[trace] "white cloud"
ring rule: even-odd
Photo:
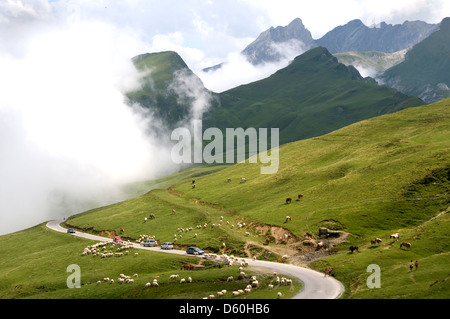
[[[0,130],[2,141],[0,148],[0,234],[69,212],[76,212],[82,208],[94,207],[109,201],[113,197],[118,200],[123,198],[117,187],[125,183],[153,178],[177,170],[176,166],[171,164],[167,141],[161,138],[158,131],[147,132],[149,127],[158,127],[158,121],[137,106],[132,108],[125,103],[123,92],[138,85],[139,76],[129,58],[143,46],[133,34],[101,22],[82,22],[76,25],[62,26],[33,36],[20,56],[13,56],[5,52],[0,52],[0,85],[2,92],[0,99]]]

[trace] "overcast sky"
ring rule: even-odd
[[[393,24],[402,23],[406,20],[420,20],[432,23],[437,23],[450,14],[450,0],[308,0],[223,0],[219,1],[203,0],[126,0],[122,1],[106,0],[93,1],[89,0],[0,0],[0,27],[2,39],[0,46],[6,46],[19,52],[22,41],[30,36],[28,26],[37,32],[56,25],[88,20],[99,20],[133,32],[145,44],[142,49],[150,51],[176,50],[194,71],[221,62],[232,52],[240,52],[262,32],[272,26],[284,26],[297,17],[301,18],[316,40],[336,26],[344,24],[353,19],[359,18],[368,26],[384,21]]]

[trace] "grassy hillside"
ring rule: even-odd
[[[280,170],[274,175],[261,175],[259,165],[242,163],[224,168],[210,174],[203,168],[196,168],[177,182],[177,177],[171,177],[174,183],[170,188],[154,190],[134,199],[76,215],[67,220],[67,224],[106,236],[117,234],[135,241],[141,234],[154,235],[159,241],[174,240],[179,248],[196,245],[208,251],[254,256],[260,259],[298,263],[322,270],[326,267],[333,267],[335,277],[343,282],[346,288],[344,298],[449,298],[450,286],[448,267],[450,256],[450,99],[435,104],[412,108],[357,123],[326,135],[280,146]],[[134,259],[133,255],[106,260],[81,255],[87,241],[51,231],[41,225],[31,229],[1,237],[0,255],[8,257],[0,259],[0,294],[2,298],[52,297],[75,298],[161,298],[201,298],[207,293],[216,291],[232,269],[221,272],[214,267],[198,275],[196,289],[179,290],[179,285],[169,284],[168,277],[182,264],[193,260],[186,256],[171,256],[142,252]],[[139,285],[108,289],[107,285],[96,286],[94,282],[105,277],[115,278],[120,273],[130,274],[139,272]],[[66,289],[67,266],[74,263],[81,265],[84,290]],[[368,277],[367,266],[378,264],[381,270],[381,289],[368,289],[366,283]],[[159,277],[166,285],[161,295],[144,289],[143,283]],[[340,237],[332,239],[318,239],[319,226],[341,231]],[[418,260],[418,270],[409,271],[409,263]],[[388,236],[395,232],[401,233],[399,243]],[[377,237],[383,240],[380,245],[372,246],[370,240]],[[410,241],[411,248],[400,248],[400,241]],[[259,273],[267,283],[274,279],[267,274]],[[350,253],[349,245],[359,246],[359,252]],[[272,296],[269,291],[260,290],[261,297]],[[312,239],[303,238],[305,231],[314,234]],[[324,249],[316,249],[319,241],[324,241]],[[143,221],[153,212],[157,218]],[[304,195],[302,201],[295,200],[300,192]],[[286,204],[286,197],[293,197],[292,203]],[[196,188],[192,189],[192,179],[195,179]],[[284,219],[289,214],[291,221]]]
[[[288,142],[322,135],[356,122],[409,107],[425,104],[420,99],[406,96],[393,89],[378,85],[362,78],[356,69],[342,64],[324,48],[320,47],[311,50],[295,58],[293,62],[285,68],[280,70],[268,78],[232,89],[220,94],[220,106],[211,108],[210,112],[204,116],[204,127],[217,127],[222,129],[230,127],[280,128],[280,143]]]
[[[448,87],[450,84],[450,18],[445,18],[440,24],[439,30],[433,33],[427,38],[413,47],[407,54],[405,61],[387,70],[380,78],[389,85],[396,88],[406,94],[418,96],[430,103],[435,102],[444,98],[450,97],[450,91]]]
[[[291,262],[308,263],[319,270],[331,265],[336,271],[336,278],[343,281],[347,290],[345,297],[364,298],[368,297],[387,298],[448,298],[449,285],[447,269],[449,255],[450,153],[450,99],[439,103],[414,108],[360,122],[326,135],[280,146],[280,170],[274,175],[261,175],[258,164],[238,164],[211,174],[195,178],[196,188],[192,188],[192,176],[165,190],[156,190],[129,201],[77,215],[68,220],[68,224],[97,232],[108,230],[111,234],[124,227],[124,237],[136,238],[142,233],[153,235],[161,241],[170,240],[177,234],[177,244],[181,246],[196,245],[211,251],[218,251],[242,255],[247,254],[263,259],[275,259],[287,253]],[[374,263],[380,265],[383,275],[383,287],[388,289],[370,290],[364,287],[367,276],[366,267]],[[344,232],[336,241],[325,240],[328,251],[315,250],[319,226]],[[400,232],[402,239],[412,243],[411,249],[400,248],[398,243],[388,237],[393,232]],[[418,260],[424,272],[409,272],[409,264],[412,259]],[[371,248],[370,240],[376,237],[384,239],[381,245]],[[349,245],[360,246],[360,253],[349,254]],[[309,240],[303,239],[304,232],[312,232],[316,238]],[[156,219],[144,222],[144,218],[153,212]],[[193,227],[193,231],[180,233],[177,229]],[[284,203],[287,197],[294,198],[291,204]],[[296,200],[298,193],[305,195],[301,201]],[[241,177],[246,177],[247,182],[241,183]],[[206,223],[207,228],[195,228]],[[287,215],[291,217],[290,221],[284,220]]]
[[[272,273],[256,268],[244,267],[247,278],[239,278],[238,265],[228,267],[214,262],[202,262],[206,269],[202,271],[187,271],[179,270],[184,263],[197,264],[200,259],[185,255],[177,255],[138,250],[138,256],[133,255],[137,250],[131,250],[129,254],[122,257],[103,258],[91,255],[81,256],[85,248],[98,242],[55,232],[43,224],[23,231],[1,236],[0,261],[0,299],[148,299],[201,299],[224,289],[228,291],[225,298],[230,299],[252,298],[276,299],[278,290],[283,293],[283,298],[290,298],[301,288],[301,284],[293,278],[285,276],[293,280],[293,285],[280,286],[273,290],[268,289],[267,285],[275,280]],[[81,288],[67,288],[67,279],[73,273],[66,268],[73,264],[80,266]],[[236,297],[231,296],[232,291],[245,288],[251,275],[256,276],[261,285],[250,292]],[[119,284],[117,280],[121,273],[130,276],[135,280],[133,284]],[[154,278],[158,281],[159,287],[144,288],[147,282],[153,282]],[[192,277],[192,283],[179,284],[180,279]],[[180,274],[176,281],[168,278],[173,274]],[[113,279],[115,283],[103,281],[106,277]],[[233,276],[235,280],[227,282],[228,276]],[[107,250],[117,251],[108,244]],[[139,277],[132,277],[136,272]],[[102,281],[99,286],[96,281]]]
[[[200,95],[208,96],[209,110],[203,116],[203,128],[216,127],[224,131],[228,127],[280,128],[280,144],[325,134],[353,123],[376,116],[394,112],[404,108],[425,104],[420,99],[406,96],[393,89],[377,85],[361,76],[355,68],[343,65],[324,48],[320,47],[311,50],[299,56],[288,66],[265,79],[245,85],[217,94],[206,89],[198,78],[187,66],[178,54],[174,52],[147,53],[133,58],[137,70],[149,72],[143,79],[141,90],[127,93],[130,102],[137,102],[153,111],[156,117],[161,119],[170,128],[174,128],[179,121],[187,117],[195,98],[190,94],[196,92]]]
[[[192,88],[184,88],[182,92],[178,91],[185,81],[190,85],[197,87],[199,91],[204,91],[206,95],[210,93],[203,85],[200,79],[191,71],[183,60],[176,52],[169,51],[164,52],[148,53],[137,56],[133,58],[133,62],[137,70],[145,74],[141,80],[141,90],[126,93],[130,103],[136,102],[151,110],[157,118],[162,120],[168,127],[173,127],[177,122],[182,120],[189,115],[192,99],[185,95],[183,92]]]

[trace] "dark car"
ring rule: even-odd
[[[147,239],[143,244],[144,247],[155,247],[157,244],[157,242],[153,239]]]
[[[187,254],[200,255],[204,254],[204,251],[200,249],[197,247],[188,247],[186,251]]]
[[[73,228],[69,228],[68,230],[67,228],[67,233],[75,233],[75,230]]]

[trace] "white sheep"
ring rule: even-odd
[[[227,278],[227,282],[229,282],[233,281],[233,276],[230,276]]]
[[[282,293],[280,292],[278,292],[277,295],[278,298],[281,298],[282,297]]]
[[[273,287],[273,284],[269,284],[268,287],[269,289],[273,289],[274,285]]]
[[[232,294],[234,296],[238,296],[240,293],[237,291],[233,291]]]
[[[224,294],[220,291],[218,292],[217,293],[217,297],[222,297],[223,295]]]
[[[157,287],[159,287],[159,285],[156,279],[154,279],[152,283],[152,286]]]
[[[259,282],[256,280],[254,280],[251,285],[253,286],[251,287],[256,287],[256,289],[259,285]]]
[[[192,283],[192,278],[190,277],[188,277],[187,282]]]
[[[174,274],[170,276],[169,279],[175,279],[179,278],[179,275],[178,274]]]
[[[180,284],[185,283],[186,279],[185,281],[185,278],[183,278],[180,280]]]
[[[144,288],[148,288],[151,287],[151,283],[149,282],[147,282],[144,287]]]

